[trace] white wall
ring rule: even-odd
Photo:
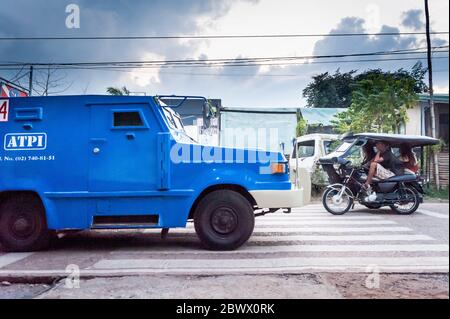
[[[423,135],[421,131],[421,110],[420,103],[416,103],[418,104],[412,108],[407,110],[408,121],[407,122],[405,126],[405,134],[412,135]]]

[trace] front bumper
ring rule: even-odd
[[[305,205],[304,196],[304,189],[292,189],[290,190],[260,190],[250,191],[250,193],[256,201],[258,208],[262,209],[267,208],[288,208],[301,207]]]

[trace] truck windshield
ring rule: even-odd
[[[185,136],[193,142],[197,143],[197,141],[186,132],[182,121],[180,115],[162,101],[158,99],[155,100],[160,104],[158,105],[160,105],[164,115],[171,129],[172,129],[178,132],[181,132],[183,136]]]
[[[184,131],[184,127],[180,118],[179,115],[172,110],[168,107],[162,106],[163,111],[166,118],[170,126],[174,129]]]
[[[349,149],[353,144],[353,142],[343,142],[340,146],[336,148],[335,152],[338,152],[343,153]]]
[[[294,150],[293,158],[294,156],[294,159],[297,155],[298,153],[298,158],[303,158],[310,157],[314,156],[315,152],[315,141],[313,140],[309,141],[298,142],[297,146],[297,150],[299,151]]]

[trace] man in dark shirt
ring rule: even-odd
[[[367,190],[374,176],[376,176],[381,179],[386,179],[396,175],[404,175],[404,169],[401,161],[397,158],[393,154],[390,147],[387,143],[379,141],[375,145],[377,149],[377,153],[375,157],[370,164],[368,176],[366,181],[364,185]]]

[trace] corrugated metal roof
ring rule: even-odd
[[[247,113],[263,113],[261,114],[268,113],[278,114],[283,113],[297,113],[298,108],[270,108],[266,107],[254,108],[242,108],[226,107],[222,107],[220,111],[222,112],[226,112]]]
[[[449,103],[449,94],[434,94],[433,97],[434,98],[434,102],[441,103]],[[422,102],[427,102],[431,99],[430,98],[429,94],[419,94],[419,101]]]

